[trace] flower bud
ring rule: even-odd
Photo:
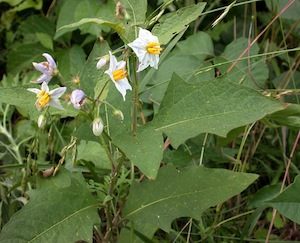
[[[101,57],[99,61],[98,61],[96,65],[97,69],[100,69],[106,65],[109,60],[109,56],[108,55],[104,55],[106,56]]]
[[[76,89],[74,90],[73,90],[71,95],[70,100],[73,105],[75,109],[80,109],[81,107],[84,103],[85,98],[85,94],[82,90]]]
[[[102,134],[104,126],[102,121],[101,118],[97,117],[99,118],[95,118],[92,124],[92,130],[94,135],[96,136],[100,136]]]
[[[114,110],[113,113],[114,117],[115,116],[122,121],[124,120],[124,116],[121,110]]]
[[[39,128],[43,128],[46,124],[46,119],[45,115],[41,114],[42,115],[39,115],[37,123]]]

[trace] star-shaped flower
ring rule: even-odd
[[[131,47],[137,56],[139,60],[139,66],[137,72],[139,72],[145,69],[149,66],[153,67],[158,70],[159,56],[159,55],[162,49],[159,42],[158,38],[155,36],[149,31],[145,29],[139,28],[139,37],[127,45]]]
[[[126,62],[122,60],[123,61],[118,62],[115,56],[110,52],[109,51],[110,59],[109,69],[104,72],[107,74],[108,74],[114,83],[118,91],[122,94],[124,100],[125,102],[126,90],[132,90],[132,88],[128,81],[127,76],[126,66]]]
[[[27,89],[27,90],[36,94],[37,100],[35,103],[36,108],[39,110],[40,110],[48,106],[51,106],[60,109],[64,109],[61,104],[59,100],[60,97],[65,93],[66,89],[66,87],[61,87],[54,89],[50,91],[48,86],[46,82],[43,82],[41,86],[41,89],[33,88],[31,88]]]
[[[43,53],[42,55],[46,58],[47,61],[38,63],[34,62],[32,63],[36,70],[40,71],[43,74],[36,80],[32,82],[36,83],[42,83],[44,82],[49,83],[53,76],[57,75],[58,72],[56,63],[52,57],[52,56],[47,53]]]

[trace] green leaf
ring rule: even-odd
[[[72,23],[80,21],[81,19],[91,17],[89,18],[96,17],[97,10],[101,8],[100,2],[99,2],[95,0],[84,0],[78,1],[68,0],[64,0],[59,12],[57,21],[57,25],[56,27],[57,31],[55,37],[55,39],[59,38],[59,37],[68,32],[69,31],[58,31],[62,26],[72,24]],[[85,28],[81,28],[82,31],[89,33],[98,35],[96,33],[100,31],[99,30],[95,32],[96,31],[92,29],[88,26]]]
[[[280,184],[276,184],[274,185],[269,185],[265,186],[259,190],[253,195],[251,197],[249,200],[248,204],[249,206],[254,208],[265,207],[266,203],[264,202],[269,201],[277,196],[280,190],[281,186]]]
[[[125,32],[125,30],[122,24],[109,21],[98,18],[84,18],[76,22],[66,25],[61,26],[63,27],[58,28],[55,37],[56,39],[62,35],[68,32],[70,32],[72,31],[88,24],[102,25],[110,27],[116,31],[124,41],[127,38],[124,36]]]
[[[47,34],[43,33],[36,33],[36,37],[43,46],[48,49],[53,50],[53,42],[52,37]]]
[[[296,104],[288,104],[287,108],[285,109],[274,113],[269,117],[279,125],[284,126],[288,126],[292,128],[300,128],[300,105]]]
[[[145,181],[141,183],[135,183],[132,185],[128,199],[124,209],[124,217],[132,222],[128,225],[133,225],[134,229],[148,237],[152,237],[156,230],[159,228],[169,233],[171,226],[171,222],[175,219],[181,217],[192,217],[198,219],[203,212],[210,207],[214,206],[224,201],[246,189],[258,176],[254,174],[238,173],[222,169],[212,169],[201,167],[191,167],[181,170],[177,170],[172,166],[168,166],[161,169],[155,181]]]
[[[203,81],[198,85],[192,84],[188,84],[176,75],[174,75],[168,87],[166,94],[162,103],[158,114],[154,119],[154,126],[156,131],[160,131],[166,133],[169,137],[173,146],[177,147],[186,140],[201,133],[210,133],[225,137],[228,132],[233,129],[256,121],[271,113],[283,109],[283,106],[278,102],[263,96],[259,93],[251,89],[229,82],[227,82],[222,79],[217,79],[209,81]]]
[[[300,224],[300,193],[299,195],[300,187],[300,176],[298,175],[293,183],[274,199],[269,202],[269,205],[273,207],[278,210],[281,214],[295,222],[299,224]]]
[[[130,22],[132,22],[132,27],[143,24],[145,20],[147,9],[147,0],[121,0],[122,5],[124,6],[129,17]]]
[[[135,165],[149,178],[154,179],[156,176],[162,159],[163,151],[163,139],[161,133],[154,130],[154,128],[150,126],[145,126],[138,130],[136,136],[133,136],[131,132],[124,129],[120,129],[118,135],[113,137],[113,143],[119,147],[126,155],[131,162]]]
[[[73,45],[72,47],[68,49],[64,49],[60,50],[57,54],[57,61],[59,70],[61,74],[62,74],[66,81],[71,81],[72,78],[79,74],[85,63],[86,56],[84,51],[81,47],[77,45]]]
[[[93,224],[99,221],[97,210],[98,203],[91,195],[81,175],[70,174],[69,172],[61,170],[57,177],[53,177],[49,179],[41,179],[38,188],[32,192],[29,203],[24,206],[19,212],[14,215],[11,219],[4,227],[1,233],[0,240],[3,243],[17,243],[27,242],[35,243],[46,242],[50,243],[63,242],[74,242],[80,240],[92,242],[93,234]],[[71,183],[64,184],[55,182],[65,182],[64,177],[69,179]]]
[[[106,153],[102,146],[97,142],[89,141],[85,141],[81,140],[80,143],[77,148],[77,160],[81,160],[90,161],[94,163],[97,168],[104,169],[111,169],[111,165],[108,158],[107,159]]]
[[[281,16],[281,17],[286,19],[295,20],[293,21],[299,20],[300,3],[299,1],[295,1]],[[282,9],[286,6],[289,1],[287,0],[265,0],[267,7],[271,10],[277,13],[279,13],[281,9]]]
[[[214,55],[212,39],[204,32],[199,32],[189,37],[185,40],[179,42],[166,60],[159,64],[159,69],[152,74],[150,81],[148,85],[151,86],[143,92],[142,98],[144,102],[148,103],[152,103],[156,104],[161,102],[166,91],[175,69],[176,74],[185,79],[185,80],[189,80],[199,68],[199,66],[204,66],[204,60],[209,57]],[[212,70],[209,72],[205,72],[205,74],[201,75],[201,80],[210,80],[214,78],[214,73]],[[193,79],[194,82],[198,82],[200,79],[197,75],[197,79]],[[142,80],[142,87],[146,81]],[[158,108],[155,105],[154,108]]]
[[[97,61],[98,63],[98,58],[108,54],[109,48],[109,47],[106,41],[100,42],[100,44],[97,40],[97,42],[95,42],[94,46],[80,74],[80,85],[81,87],[88,96],[96,98],[99,94],[102,89],[105,85],[110,80],[107,74],[104,73],[105,69],[105,67],[104,67],[99,70],[96,67]]]
[[[118,109],[121,110],[124,116],[124,121],[120,121],[117,117],[111,115],[111,111],[108,111],[109,119],[109,129],[113,144],[120,148],[120,149],[134,165],[138,167],[148,178],[155,178],[161,162],[163,151],[163,140],[161,132],[156,132],[151,125],[139,126],[137,130],[137,135],[133,136],[131,129],[131,115],[132,93],[128,92],[126,96],[126,101],[123,102],[121,94],[116,89],[113,84],[112,86],[111,84],[107,98],[107,101]],[[102,117],[105,117],[106,113],[102,113]]]
[[[126,11],[126,16],[124,16],[123,25],[124,23],[125,32],[127,32],[123,35],[127,37],[121,37],[125,43],[131,42],[132,41],[136,38],[137,38],[138,33],[137,32],[137,26],[142,26],[144,25],[147,9],[147,0],[123,0],[119,1],[121,2]]]
[[[37,60],[37,59],[41,58],[42,53],[50,51],[38,43],[33,43],[35,44],[29,44],[21,45],[9,51],[8,55],[7,68],[10,73],[15,74],[27,68],[32,67],[32,62]]]
[[[175,49],[172,53],[172,55],[192,55],[196,57],[203,62],[206,58],[210,56],[214,56],[214,48],[213,43],[210,36],[205,32],[198,32],[190,36],[183,41],[178,42]]]
[[[175,12],[170,13],[166,14],[160,19],[158,24],[155,25],[152,31],[153,34],[157,36],[161,44],[166,44],[177,34],[181,31],[189,24],[193,21],[197,19],[203,11],[206,4],[202,2],[195,5],[188,6],[180,9]]]
[[[35,15],[33,15],[24,21],[18,29],[18,33],[22,34],[23,38],[23,43],[28,43],[40,42],[45,48],[53,50],[53,36],[55,32],[55,25],[47,18],[43,16]]]
[[[36,0],[38,1],[32,0],[0,0],[0,3],[4,2],[10,4],[12,6],[14,6],[14,8],[9,10],[9,11],[14,12],[20,11],[31,8],[40,9],[42,8],[43,2],[42,0]]]
[[[265,59],[261,58],[250,58],[252,56],[258,54],[259,48],[257,44],[253,45],[248,54],[243,56],[245,57],[249,56],[249,60],[240,60],[232,70],[229,73],[225,73],[229,67],[239,56],[248,46],[248,39],[244,38],[240,38],[227,45],[222,55],[214,60],[217,65],[224,62],[231,62],[229,63],[225,63],[218,67],[222,74],[226,74],[225,77],[229,81],[244,85],[252,88],[260,90],[264,88],[266,80],[268,79],[269,71]]]

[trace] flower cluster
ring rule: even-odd
[[[52,56],[46,53],[42,54],[46,59],[46,61],[38,63],[34,62],[32,64],[36,70],[42,73],[39,78],[33,81],[35,83],[42,84],[40,89],[34,88],[30,88],[27,90],[36,94],[36,100],[35,105],[38,110],[51,106],[59,109],[63,109],[59,99],[66,91],[66,87],[61,87],[50,90],[48,84],[54,76],[59,74],[56,63]],[[145,29],[140,28],[138,38],[127,45],[133,50],[139,61],[137,72],[142,71],[148,67],[158,68],[159,56],[162,50],[158,38],[149,31]],[[124,60],[118,61],[116,57],[110,51],[109,54],[104,56],[97,62],[96,67],[98,69],[102,69],[109,61],[109,67],[105,72],[113,82],[116,88],[121,94],[125,102],[126,90],[133,90],[128,80],[128,75],[126,67],[127,65]],[[85,102],[86,98],[85,92],[79,89],[72,90],[70,97],[70,101],[75,109],[81,109]],[[93,121],[92,126],[92,130],[95,136],[99,136],[102,134],[104,126],[99,114],[96,114],[96,117]],[[42,113],[38,120],[38,125],[41,129],[45,124],[45,117]],[[114,109],[114,114],[122,120],[124,119],[123,112]],[[78,76],[75,83],[78,84],[80,80]]]
[[[40,71],[43,74],[36,80],[32,82],[37,83],[41,83],[41,89],[33,88],[31,88],[27,89],[27,90],[36,94],[37,101],[36,99],[35,105],[38,110],[41,110],[46,107],[51,106],[52,106],[59,109],[63,109],[62,105],[60,103],[59,98],[65,93],[66,89],[66,87],[61,87],[54,89],[50,91],[48,85],[53,76],[57,75],[58,73],[57,67],[56,63],[52,57],[52,56],[47,53],[42,54],[46,59],[48,61],[39,63],[34,62],[32,63],[36,70]]]

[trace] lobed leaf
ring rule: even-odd
[[[97,208],[98,204],[88,190],[82,176],[73,174],[66,171],[61,171],[57,177],[53,177],[49,179],[44,179],[40,181],[39,188],[33,191],[29,203],[24,206],[19,212],[15,214],[2,230],[0,237],[0,242],[5,243],[35,243],[46,242],[50,243],[63,242],[74,242],[80,240],[92,242],[93,235],[92,231],[94,223],[98,222]]]
[[[224,201],[246,189],[252,183],[256,180],[258,176],[254,174],[238,173],[222,169],[213,169],[193,166],[182,170],[177,170],[172,166],[168,166],[161,169],[155,181],[145,181],[141,183],[136,183],[132,185],[128,199],[124,209],[124,217],[130,220],[131,224],[135,230],[148,237],[152,237],[156,230],[159,228],[169,233],[171,226],[171,222],[175,219],[181,217],[188,217],[199,218],[203,211]],[[119,242],[127,242],[123,240]]]
[[[188,84],[174,74],[160,108],[159,112],[154,121],[155,130],[163,132],[167,134],[171,140],[173,146],[177,147],[189,138],[194,137],[199,134],[204,133],[210,133],[225,137],[228,132],[233,129],[256,121],[271,113],[281,110],[284,107],[278,102],[263,96],[254,90],[221,79],[217,79],[209,81],[203,81],[198,85]]]

